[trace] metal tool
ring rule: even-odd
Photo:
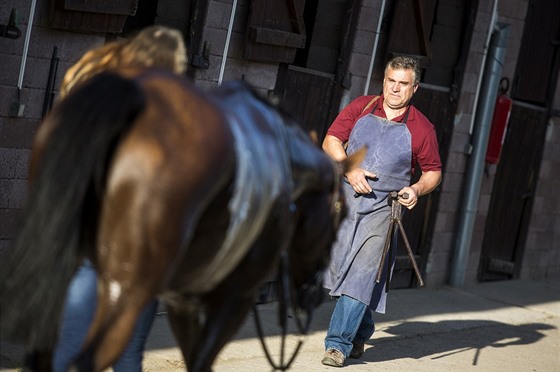
[[[398,201],[399,196],[397,191],[392,191],[389,196],[391,205],[391,212],[390,223],[387,234],[376,278],[376,282],[380,283],[384,267],[387,254],[390,246],[390,242],[395,228],[398,227],[406,247],[408,255],[420,286],[424,286],[424,283],[419,270],[412,250],[401,221],[401,208],[402,206]],[[386,286],[388,292],[390,278],[390,271],[387,277]],[[401,197],[406,200],[409,196],[406,192]]]

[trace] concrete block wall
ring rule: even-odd
[[[59,62],[55,86],[57,90],[65,72],[87,49],[104,43],[104,37],[96,35],[84,35],[54,30],[47,28],[49,0],[37,0],[33,22],[30,32],[29,47],[22,77],[21,89],[18,96],[18,88],[26,34],[29,21],[31,1],[7,0],[0,3],[0,20],[7,23],[12,7],[19,12],[19,27],[23,33],[19,39],[0,38],[0,212],[0,255],[7,249],[16,232],[17,224],[27,193],[27,175],[33,137],[41,119],[54,46],[58,47]],[[25,105],[21,116],[14,115],[13,106]]]
[[[349,101],[361,95],[363,95],[370,66],[372,53],[381,12],[381,2],[372,0],[364,0],[360,11],[354,43],[353,50],[350,61],[349,71],[351,74],[351,87],[348,93]],[[382,29],[378,39],[376,57],[373,62],[373,67],[372,74],[369,85],[368,94],[378,94],[382,91],[383,68],[384,63],[383,54],[378,52],[385,49],[387,35],[386,30]],[[384,8],[384,17],[387,17],[387,7]],[[383,25],[383,19],[381,21]]]
[[[249,0],[238,0],[227,58],[224,69],[222,82],[229,80],[244,79],[256,88],[261,94],[266,95],[275,88],[278,69],[278,64],[261,63],[243,60],[243,56],[250,2]],[[201,69],[196,72],[195,76],[196,84],[204,89],[210,89],[217,86],[220,73],[233,4],[233,0],[210,0],[203,35],[203,42],[208,41],[210,48],[210,66],[208,70]]]
[[[12,104],[18,102],[17,87],[30,3],[22,0],[8,0],[0,4],[0,20],[8,20],[12,6],[20,11],[23,36],[16,40],[0,38],[0,173],[0,253],[6,249],[15,232],[18,217],[25,201],[27,186],[27,168],[32,140],[41,117],[53,47],[57,46],[60,60],[55,86],[56,90],[66,70],[87,50],[105,42],[105,35],[88,35],[52,30],[47,27],[48,0],[38,0],[31,35],[29,51],[19,101],[26,106],[21,118],[11,115]],[[456,243],[455,237],[468,156],[479,77],[483,68],[485,49],[492,11],[493,0],[480,0],[462,87],[459,93],[458,109],[454,119],[454,132],[445,169],[431,250],[424,279],[429,286],[447,285],[451,260]],[[560,81],[555,96],[553,117],[549,126],[527,241],[521,276],[525,278],[560,277],[560,202],[558,198],[560,159]],[[278,65],[243,61],[243,53],[250,0],[239,0],[223,81],[245,78],[265,95],[275,87]],[[348,96],[350,100],[364,93],[381,4],[380,0],[363,0],[350,65],[352,84]],[[204,88],[211,88],[217,85],[233,0],[210,0],[203,37],[210,44],[210,69],[198,70],[195,77],[196,84]],[[499,20],[512,26],[504,68],[504,76],[513,77],[528,0],[512,0],[506,4],[499,2]],[[483,231],[496,168],[489,166],[483,180],[467,269],[466,284],[475,282],[482,243]],[[180,8],[171,12],[159,11],[156,23],[169,25],[172,21],[178,29],[186,30],[187,20],[179,15],[182,4],[173,3]],[[374,62],[373,76],[370,82],[369,94],[378,93],[381,89],[383,62],[379,56]],[[382,26],[376,53],[382,57],[388,35]],[[173,0],[161,0],[162,4]]]
[[[474,21],[473,33],[464,72],[463,82],[459,94],[457,105],[457,111],[454,118],[454,128],[447,161],[443,170],[443,180],[431,249],[425,276],[428,284],[434,286],[444,285],[448,283],[450,269],[457,245],[456,236],[462,203],[462,196],[464,184],[466,178],[465,174],[471,148],[471,142],[472,130],[480,81],[479,77],[484,66],[486,48],[491,18],[492,6],[492,0],[484,0],[479,2],[479,6]],[[465,277],[465,283],[475,282],[481,243],[486,210],[475,215],[476,223],[472,236],[471,247]],[[486,204],[486,199],[482,198],[482,204]]]

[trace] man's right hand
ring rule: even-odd
[[[356,193],[361,194],[368,194],[373,191],[371,187],[368,182],[367,178],[372,178],[370,179],[376,178],[376,174],[368,171],[361,168],[356,168],[346,173],[346,176],[349,183],[353,188]]]

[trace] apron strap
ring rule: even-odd
[[[380,96],[376,96],[366,105],[362,111],[362,114],[372,106],[378,100]],[[378,106],[376,105],[374,109]]]
[[[410,111],[410,105],[408,105],[405,115],[401,123],[406,124],[407,122]],[[375,102],[376,102],[379,97],[380,96],[377,96],[366,106],[362,112],[362,113]],[[372,115],[376,115],[374,113],[378,106],[378,102],[377,102],[370,112]]]
[[[410,104],[407,108],[406,113],[403,119],[402,123],[406,124],[407,122],[410,110]]]

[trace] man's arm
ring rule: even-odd
[[[400,203],[409,209],[412,209],[417,203],[419,197],[427,194],[434,190],[440,183],[442,178],[442,171],[427,171],[422,173],[417,183],[407,187],[405,187],[399,191],[399,195],[406,193],[410,196],[406,199],[398,198]]]
[[[341,161],[347,158],[347,155],[344,149],[344,146],[341,140],[336,137],[332,135],[327,134],[323,142],[322,147],[326,154],[330,156],[333,160],[337,161]]]
[[[345,174],[346,177],[349,183],[353,188],[356,193],[367,194],[373,191],[372,190],[366,178],[366,177],[375,178],[375,174],[361,168],[356,167]],[[329,135],[327,134],[323,142],[322,147],[326,154],[336,161],[341,161],[347,158],[347,155],[345,151],[343,142],[335,136]]]

